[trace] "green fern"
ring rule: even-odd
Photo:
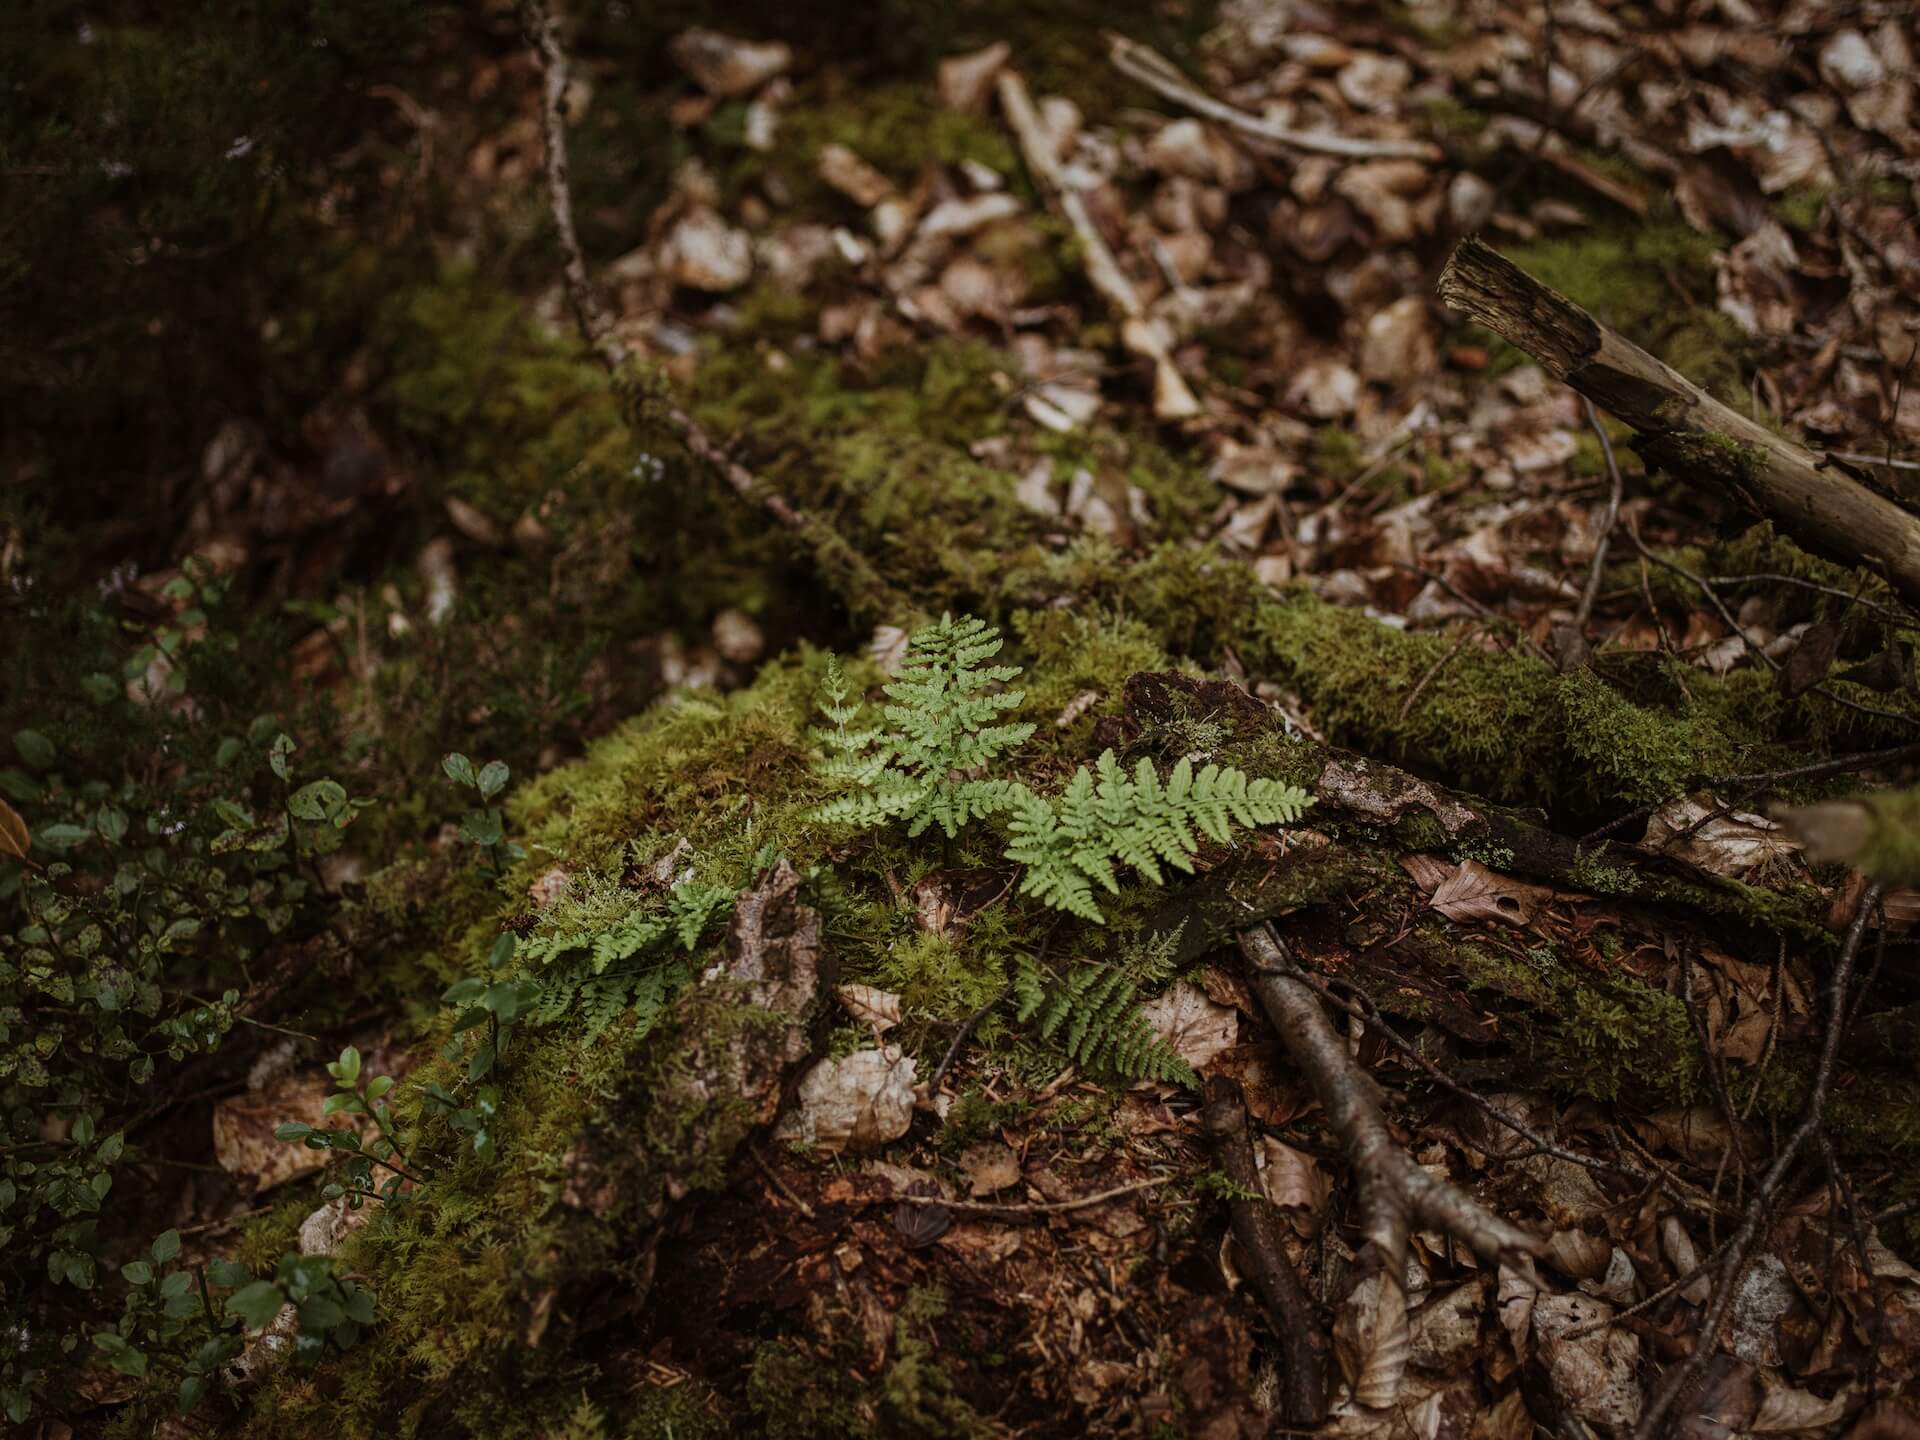
[[[1004,781],[970,778],[965,772],[976,771],[1033,734],[1032,723],[996,724],[997,717],[1023,703],[1024,692],[990,690],[1020,673],[1016,666],[981,666],[1003,646],[998,631],[969,616],[956,621],[950,615],[913,635],[899,679],[883,688],[891,703],[882,708],[891,729],[847,729],[860,718],[861,706],[846,704],[850,693],[835,666],[829,672],[822,709],[837,727],[819,734],[829,751],[822,773],[854,787],[819,810],[820,818],[868,829],[899,819],[907,822],[909,836],[917,836],[937,822],[950,840],[971,818],[981,818],[1003,810],[1014,788]]]
[[[1140,1009],[1140,986],[1167,978],[1172,945],[1168,943],[1107,964],[1082,963],[1062,975],[1052,974],[1024,955],[1016,958],[1012,980],[1016,1019],[1033,1024],[1041,1040],[1057,1042],[1068,1057],[1084,1069],[1101,1070],[1129,1080],[1150,1079],[1190,1086],[1198,1083],[1193,1070],[1152,1027]]]
[[[948,618],[913,635],[901,678],[885,688],[887,728],[858,728],[862,712],[836,667],[830,667],[821,708],[836,728],[817,732],[827,752],[820,771],[849,788],[815,812],[820,819],[865,829],[904,820],[912,837],[936,822],[950,839],[971,819],[1005,815],[1010,841],[1005,855],[1025,867],[1021,890],[1056,908],[1100,924],[1095,889],[1118,893],[1115,864],[1126,865],[1156,884],[1164,883],[1164,865],[1191,874],[1200,834],[1226,845],[1234,824],[1248,827],[1296,821],[1312,800],[1303,789],[1280,782],[1251,778],[1237,768],[1208,765],[1196,775],[1183,758],[1163,784],[1152,763],[1142,758],[1129,776],[1109,749],[1091,772],[1082,765],[1059,797],[1042,796],[1019,781],[980,775],[1003,752],[1031,736],[1033,725],[992,723],[1024,701],[1024,692],[988,689],[1018,677],[1018,667],[982,665],[1002,647],[998,631],[971,617]]]

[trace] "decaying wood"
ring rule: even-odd
[[[900,619],[913,610],[835,528],[764,484],[711,436],[688,411],[659,390],[639,382],[627,365],[632,356],[595,292],[574,224],[565,129],[565,100],[568,84],[568,58],[545,0],[520,0],[521,19],[542,74],[541,126],[549,203],[562,249],[564,287],[583,338],[617,382],[629,425],[653,418],[670,430],[687,450],[738,498],[758,508],[802,543],[856,617],[863,620]]]
[[[1407,159],[1432,162],[1445,158],[1441,147],[1427,141],[1377,139],[1342,135],[1328,131],[1306,131],[1284,126],[1221,102],[1192,85],[1168,60],[1153,49],[1111,32],[1108,37],[1110,61],[1124,74],[1162,96],[1261,145],[1351,159]]]
[[[1317,1426],[1326,1419],[1328,1404],[1328,1347],[1320,1317],[1281,1244],[1274,1207],[1263,1195],[1252,1146],[1244,1100],[1237,1082],[1218,1074],[1208,1079],[1202,1119],[1226,1176],[1242,1193],[1230,1201],[1231,1224],[1236,1244],[1265,1303],[1281,1346],[1282,1368],[1279,1417],[1290,1425]]]
[[[1462,1189],[1423,1170],[1394,1137],[1383,1113],[1378,1086],[1354,1058],[1272,927],[1263,924],[1240,932],[1239,943],[1251,986],[1288,1053],[1320,1103],[1353,1168],[1360,1205],[1362,1235],[1358,1282],[1342,1306],[1336,1329],[1355,1404],[1373,1410],[1393,1405],[1411,1353],[1405,1275],[1409,1237],[1415,1228],[1437,1231],[1470,1247],[1488,1266],[1528,1266],[1541,1240],[1493,1214]]]
[[[1002,110],[1018,139],[1027,168],[1041,190],[1051,197],[1081,242],[1087,279],[1122,320],[1122,340],[1130,351],[1151,361],[1154,368],[1154,414],[1161,420],[1185,419],[1198,415],[1202,408],[1174,362],[1164,328],[1153,320],[1086,207],[1085,200],[1063,171],[1053,135],[1040,117],[1024,81],[1016,72],[1006,71],[996,82]]]
[[[1469,238],[1456,247],[1439,280],[1438,296],[1533,357],[1552,374],[1633,428],[1642,455],[1680,477],[1721,485],[1809,547],[1843,560],[1870,564],[1909,601],[1920,601],[1920,519],[1810,452],[1722,404],[1670,367],[1601,324],[1579,305],[1549,288],[1478,239]]]

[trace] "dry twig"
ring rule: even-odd
[[[1444,150],[1431,142],[1415,140],[1388,140],[1340,135],[1332,132],[1295,130],[1220,102],[1191,84],[1172,63],[1152,49],[1114,33],[1108,33],[1109,59],[1122,73],[1156,93],[1267,147],[1278,147],[1348,159],[1407,159],[1432,162],[1444,158]]]
[[[864,557],[831,526],[758,481],[751,471],[730,456],[683,407],[637,380],[627,365],[631,352],[619,336],[593,288],[573,219],[564,113],[569,61],[545,0],[520,0],[520,15],[543,79],[541,115],[545,173],[551,210],[562,249],[564,286],[583,337],[614,378],[630,425],[657,416],[693,456],[724,482],[736,497],[760,509],[809,549],[818,567],[856,616],[867,619],[906,615],[910,608]]]
[[[1227,1179],[1243,1193],[1229,1202],[1233,1237],[1264,1300],[1283,1351],[1280,1417],[1290,1425],[1316,1426],[1325,1420],[1328,1406],[1328,1344],[1318,1315],[1281,1243],[1273,1205],[1262,1193],[1242,1093],[1234,1080],[1218,1075],[1208,1078],[1202,1123],[1214,1143]]]
[[[1358,1278],[1335,1327],[1356,1354],[1353,1402],[1369,1409],[1393,1405],[1410,1353],[1404,1278],[1409,1237],[1415,1228],[1436,1230],[1467,1245],[1489,1266],[1514,1265],[1528,1270],[1541,1241],[1492,1213],[1459,1187],[1431,1175],[1416,1164],[1388,1127],[1375,1081],[1356,1063],[1273,929],[1265,924],[1240,932],[1238,940],[1255,991],[1288,1052],[1320,1102],[1355,1171],[1363,1235]]]
[[[1655,1440],[1674,1405],[1698,1380],[1716,1349],[1756,1246],[1774,1212],[1774,1198],[1803,1149],[1821,1135],[1838,1051],[1849,1009],[1850,983],[1869,913],[1876,908],[1882,888],[1877,882],[1869,888],[1851,925],[1831,977],[1828,996],[1829,1018],[1805,1115],[1780,1150],[1755,1191],[1717,1269],[1708,1306],[1689,1358],[1668,1372],[1646,1406],[1633,1433],[1633,1440]]]
[[[1158,419],[1188,419],[1201,413],[1201,407],[1174,362],[1164,328],[1153,320],[1086,207],[1083,197],[1063,171],[1052,134],[1041,119],[1023,79],[1010,69],[999,77],[997,84],[1001,107],[1018,140],[1027,168],[1043,193],[1051,196],[1081,242],[1087,279],[1121,319],[1123,344],[1133,353],[1151,361],[1154,368],[1153,410]]]

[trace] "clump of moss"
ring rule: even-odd
[[[1602,322],[1649,350],[1730,405],[1743,410],[1752,404],[1744,383],[1746,342],[1734,321],[1713,308],[1715,239],[1694,229],[1663,204],[1646,218],[1624,216],[1593,223],[1576,232],[1509,248],[1508,257],[1545,284],[1580,303]]]

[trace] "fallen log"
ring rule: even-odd
[[[1849,563],[1864,563],[1879,571],[1907,601],[1920,601],[1920,518],[1852,479],[1835,464],[1725,406],[1666,364],[1598,322],[1582,307],[1550,288],[1475,237],[1457,245],[1438,281],[1438,296],[1531,356],[1552,374],[1633,428],[1642,457],[1678,476],[1721,486],[1810,548]]]

